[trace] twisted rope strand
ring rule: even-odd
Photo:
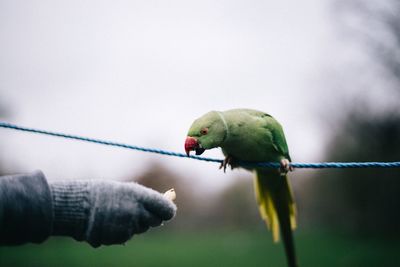
[[[221,163],[224,161],[220,159],[193,156],[187,156],[186,154],[163,150],[161,149],[149,148],[121,143],[99,139],[91,138],[80,136],[37,129],[20,126],[13,124],[0,121],[0,127],[21,131],[70,139],[93,143],[123,148],[145,152],[159,154],[169,156],[185,158],[189,158],[202,161]],[[296,162],[290,164],[295,168],[311,168],[315,169],[324,168],[400,168],[400,161],[396,162],[331,162],[309,163],[300,163]],[[253,166],[257,167],[276,168],[280,168],[280,163],[274,162],[262,162],[258,163],[240,162],[241,165]]]

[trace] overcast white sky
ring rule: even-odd
[[[183,152],[183,144],[188,127],[195,118],[212,109],[221,110],[240,107],[259,109],[272,114],[283,124],[294,161],[320,161],[325,138],[323,126],[318,118],[322,100],[326,101],[332,93],[320,83],[320,74],[336,37],[333,30],[328,0],[288,1],[94,1],[0,1],[0,101],[11,109],[7,121],[27,126],[114,140],[142,146],[154,147]],[[7,168],[23,171],[42,169],[51,179],[68,178],[96,178],[119,179],[141,170],[149,160],[158,160],[191,176],[207,181],[226,181],[230,176],[217,171],[217,165],[185,159],[178,159],[23,133],[0,129],[1,149]],[[222,157],[218,150],[206,152],[205,156]]]

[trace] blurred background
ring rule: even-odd
[[[369,1],[354,0],[260,1],[92,1],[14,1],[0,0],[0,120],[27,126],[182,152],[186,132],[193,120],[207,111],[244,107],[266,111],[278,119],[284,127],[293,161],[306,162],[335,161],[400,161],[400,4],[397,0]],[[286,266],[282,244],[274,245],[258,215],[253,193],[251,173],[239,170],[221,172],[216,164],[162,156],[0,129],[0,174],[7,174],[42,170],[49,179],[106,179],[135,181],[160,191],[176,188],[178,211],[176,219],[135,238],[124,246],[114,246],[95,249],[67,238],[51,238],[43,244],[0,248],[0,266],[203,266]],[[344,169],[340,170],[297,170],[290,175],[298,204],[299,226],[295,237],[300,266],[399,266],[398,252],[400,248],[400,171],[396,169]],[[205,152],[205,156],[222,158],[222,153],[217,149]]]

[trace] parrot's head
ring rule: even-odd
[[[196,155],[201,155],[205,150],[217,147],[221,145],[225,138],[227,134],[227,130],[221,114],[216,111],[211,111],[199,118],[194,121],[189,130],[187,136],[185,143],[185,150],[187,155],[189,155],[191,151],[195,151]]]

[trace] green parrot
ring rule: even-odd
[[[287,172],[292,170],[288,149],[282,127],[271,115],[260,111],[249,109],[234,109],[226,111],[212,111],[195,120],[189,129],[185,144],[185,150],[188,156],[194,150],[198,156],[206,150],[221,146],[225,159],[220,167],[225,171],[227,164],[233,168],[238,167],[238,161],[255,162],[279,162],[281,167],[277,169],[259,167],[239,166],[254,172],[254,184],[256,199],[259,207],[260,215],[272,232],[273,240],[277,242],[281,232],[289,267],[298,267],[296,256],[292,230],[296,228],[296,209],[294,200],[287,176]]]

